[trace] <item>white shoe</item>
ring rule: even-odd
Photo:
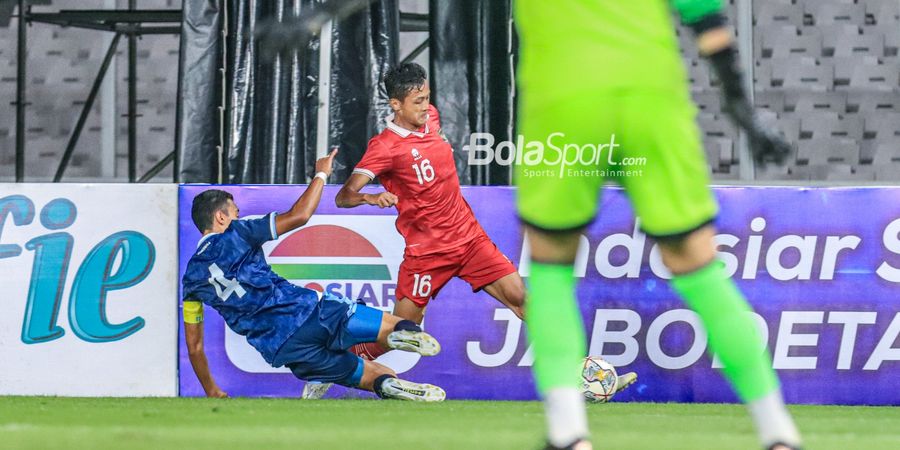
[[[441,402],[446,398],[446,394],[444,390],[439,387],[429,384],[421,384],[395,378],[388,378],[382,383],[381,391],[385,398],[423,402]]]
[[[637,374],[634,372],[629,372],[624,374],[617,377],[616,389],[613,395],[614,395],[622,391],[637,381]]]
[[[414,352],[424,356],[433,356],[438,354],[441,349],[440,345],[436,339],[427,333],[420,331],[412,331],[404,330],[402,331],[395,331],[389,334],[387,338],[387,343],[390,348],[410,352]]]
[[[303,399],[315,400],[323,398],[326,393],[333,385],[333,383],[307,382],[304,386],[302,394]]]

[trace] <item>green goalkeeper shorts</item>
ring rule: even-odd
[[[681,236],[714,221],[718,208],[709,188],[709,173],[695,117],[697,111],[689,99],[687,89],[585,89],[581,88],[567,89],[550,95],[526,91],[521,94],[519,114],[520,147],[516,166],[517,202],[519,216],[524,222],[539,228],[554,230],[577,229],[590,223],[596,217],[602,185],[607,180],[614,180],[624,188],[645,233],[656,237]]]

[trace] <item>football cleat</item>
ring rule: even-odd
[[[441,349],[440,345],[436,339],[427,333],[420,331],[412,331],[404,330],[402,331],[395,331],[389,334],[387,338],[387,343],[390,348],[398,350],[417,353],[424,356],[433,356],[438,354]]]
[[[771,450],[801,450],[801,448],[797,446],[793,446],[786,444],[778,442],[778,443],[773,444],[766,449]]]
[[[557,447],[552,445],[548,443],[544,450],[593,450],[592,444],[588,440],[580,439],[565,447]]]
[[[622,391],[637,381],[637,374],[634,372],[629,372],[617,377],[616,389],[614,395]]]
[[[302,399],[316,400],[324,397],[327,392],[333,385],[333,383],[307,382],[304,386],[302,394]]]
[[[429,384],[421,384],[395,378],[389,378],[383,382],[381,389],[382,394],[386,398],[423,402],[441,402],[446,398],[446,394],[444,390],[439,387]]]

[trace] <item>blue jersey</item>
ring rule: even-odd
[[[274,212],[264,217],[246,220],[234,220],[224,233],[205,235],[198,244],[198,248],[188,263],[182,282],[184,299],[198,301],[215,308],[233,331],[246,337],[248,342],[259,351],[268,363],[272,364],[276,353],[284,343],[312,313],[318,300],[316,292],[295,285],[274,273],[265,258],[261,245],[267,241],[277,239]]]

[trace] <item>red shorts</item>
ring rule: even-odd
[[[446,252],[417,256],[406,255],[400,266],[396,294],[398,300],[408,298],[421,307],[425,307],[431,298],[435,298],[442,287],[454,277],[458,276],[471,285],[474,293],[507,275],[517,272],[516,268],[489,238],[485,235],[455,249]]]

